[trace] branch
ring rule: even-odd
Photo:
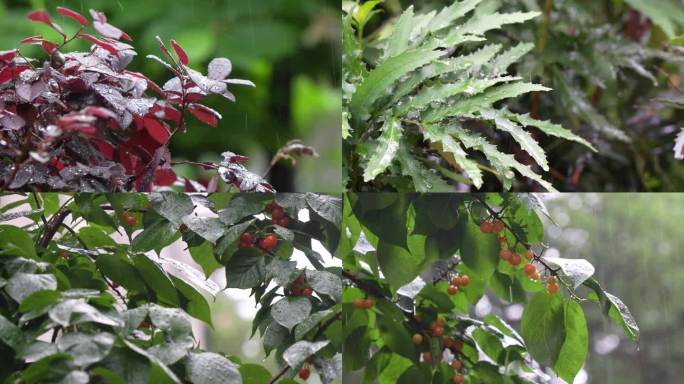
[[[62,209],[54,215],[48,222],[45,227],[45,230],[41,238],[38,243],[41,247],[46,248],[67,216],[72,212],[68,209]]]

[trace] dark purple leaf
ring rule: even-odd
[[[197,118],[201,121],[215,128],[218,124],[218,120],[223,117],[216,111],[210,108],[200,104],[193,103],[189,105],[188,110]]]
[[[108,23],[107,24],[107,19],[105,14],[101,12],[91,9],[90,13],[93,19],[93,27],[104,37],[113,39],[118,40],[122,38],[130,41],[131,40],[130,36],[118,28]]]
[[[244,157],[229,151],[223,153],[224,161],[221,162],[218,171],[219,175],[225,182],[233,185],[238,188],[240,192],[275,192],[274,188],[265,180],[260,176],[250,171],[241,164],[234,160],[238,159],[242,160]]]

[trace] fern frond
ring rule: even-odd
[[[522,43],[507,49],[498,44],[486,44],[486,34],[509,24],[522,23],[538,16],[538,12],[499,13],[491,7],[496,3],[480,0],[462,0],[437,12],[419,14],[411,6],[395,20],[392,32],[383,34],[386,40],[374,41],[374,47],[381,49],[376,61],[364,57],[365,69],[346,67],[356,63],[346,59],[343,74],[345,124],[343,131],[347,150],[358,152],[365,184],[372,181],[400,189],[406,187],[395,182],[400,179],[402,184],[411,179],[413,190],[428,191],[448,185],[440,176],[444,168],[435,163],[432,154],[437,154],[452,168],[466,175],[476,189],[484,185],[483,169],[494,169],[504,188],[510,189],[517,173],[536,182],[544,189],[553,190],[553,186],[532,170],[532,165],[522,164],[490,142],[483,132],[473,132],[464,122],[474,120],[491,123],[492,127],[513,138],[541,169],[547,171],[549,167],[545,151],[526,128],[536,127],[547,135],[576,142],[593,149],[591,144],[559,125],[534,119],[526,115],[515,114],[498,106],[501,101],[533,92],[543,92],[551,89],[538,84],[523,82],[521,78],[506,74],[508,68],[533,49],[533,44]],[[364,58],[354,44],[345,43],[345,56]],[[412,143],[425,143],[426,148],[411,147]],[[356,38],[348,30],[343,38]],[[371,131],[381,126],[379,135]],[[479,164],[483,157],[489,164]]]

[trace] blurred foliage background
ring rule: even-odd
[[[684,93],[681,88],[684,71],[684,47],[671,44],[673,38],[684,33],[684,0],[485,0],[491,4],[502,4],[502,11],[538,11],[543,14],[532,22],[509,26],[501,33],[489,33],[488,40],[511,46],[520,41],[535,42],[536,49],[524,57],[513,71],[527,81],[537,82],[552,88],[551,92],[532,94],[507,103],[507,107],[516,113],[530,113],[533,117],[559,123],[592,142],[599,152],[592,153],[578,145],[538,136],[547,153],[555,187],[562,191],[677,191],[684,190],[684,162],[674,158],[675,135],[684,127]],[[383,0],[383,14],[369,30],[380,29],[411,4],[417,11],[426,12],[452,4],[455,0]],[[504,148],[516,151],[515,143],[503,135],[496,141]],[[521,182],[515,188],[519,190],[534,190],[535,186]],[[490,178],[486,185],[492,185],[492,191],[501,189],[495,178]],[[529,158],[518,156],[520,162],[530,162]]]
[[[111,23],[127,32],[133,39],[139,56],[128,68],[146,74],[160,86],[172,76],[158,64],[144,57],[148,54],[161,55],[154,36],[177,40],[189,54],[191,67],[206,73],[206,65],[213,57],[227,57],[234,63],[232,77],[253,80],[257,88],[232,86],[238,101],[234,104],[216,96],[207,104],[224,115],[218,128],[207,127],[191,118],[188,132],[173,138],[171,149],[174,159],[219,162],[223,151],[230,150],[250,157],[249,168],[257,173],[263,173],[275,152],[290,140],[297,138],[314,147],[321,157],[301,159],[295,168],[283,161],[271,171],[270,180],[278,191],[303,191],[336,192],[341,189],[341,149],[339,129],[341,125],[340,66],[341,57],[340,6],[338,0],[205,0],[185,1],[163,0],[0,0],[0,51],[18,47],[20,39],[37,34],[58,37],[47,26],[26,20],[25,15],[32,9],[44,8],[51,12],[55,21],[68,31],[76,31],[74,23],[53,11],[56,6],[64,6],[88,16],[91,8],[104,11]],[[44,53],[32,46],[22,46],[24,55],[44,58]],[[181,174],[202,178],[197,168],[187,167],[179,170]],[[86,43],[76,42],[67,46],[68,50],[87,50]]]
[[[641,327],[641,342],[638,348],[623,336],[621,331],[600,316],[598,306],[587,302],[583,307],[593,309],[586,315],[590,330],[590,353],[587,366],[591,383],[618,384],[657,383],[680,383],[684,372],[681,362],[684,358],[684,305],[679,299],[684,291],[684,280],[680,279],[684,271],[684,240],[679,223],[684,222],[684,194],[565,194],[552,196],[546,203],[552,216],[558,225],[547,225],[547,234],[550,244],[561,257],[586,258],[596,266],[596,274],[606,289],[619,295],[629,307]]]

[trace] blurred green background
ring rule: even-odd
[[[75,32],[76,24],[54,12],[56,6],[64,6],[89,17],[90,8],[105,12],[110,23],[126,31],[133,39],[138,56],[128,69],[144,73],[161,86],[171,77],[159,64],[145,58],[148,53],[162,56],[154,37],[177,40],[189,54],[191,67],[206,73],[206,66],[213,57],[227,57],[234,63],[231,77],[253,80],[257,88],[234,86],[230,88],[237,97],[237,103],[230,103],[218,96],[207,98],[207,105],[219,111],[224,118],[217,128],[208,127],[191,118],[188,133],[175,136],[170,149],[175,160],[184,159],[196,161],[220,161],[222,152],[228,150],[250,156],[249,168],[259,174],[265,171],[272,156],[291,139],[297,138],[314,147],[321,157],[303,159],[294,167],[282,161],[271,173],[270,180],[278,191],[303,191],[336,192],[341,190],[341,150],[339,128],[341,124],[340,67],[341,55],[340,0],[203,0],[185,1],[163,0],[0,0],[0,51],[18,47],[20,39],[38,34],[57,39],[57,35],[45,25],[28,21],[24,16],[32,9],[46,8],[67,32]],[[44,57],[42,51],[32,46],[22,46],[24,55]],[[198,169],[188,167],[180,169],[180,173],[202,178],[208,175],[195,174]],[[67,46],[68,50],[82,50],[88,47],[86,43],[76,42]]]
[[[595,265],[597,277],[605,289],[617,295],[629,306],[641,329],[641,342],[638,347],[629,341],[619,329],[601,315],[597,305],[590,303],[582,304],[588,311],[587,319],[590,330],[590,353],[587,360],[588,379],[577,383],[627,384],[648,383],[681,383],[684,371],[684,303],[680,299],[684,289],[684,253],[684,238],[681,224],[684,220],[684,194],[573,194],[551,195],[546,204],[558,226],[547,225],[547,240],[560,257],[585,258]]]

